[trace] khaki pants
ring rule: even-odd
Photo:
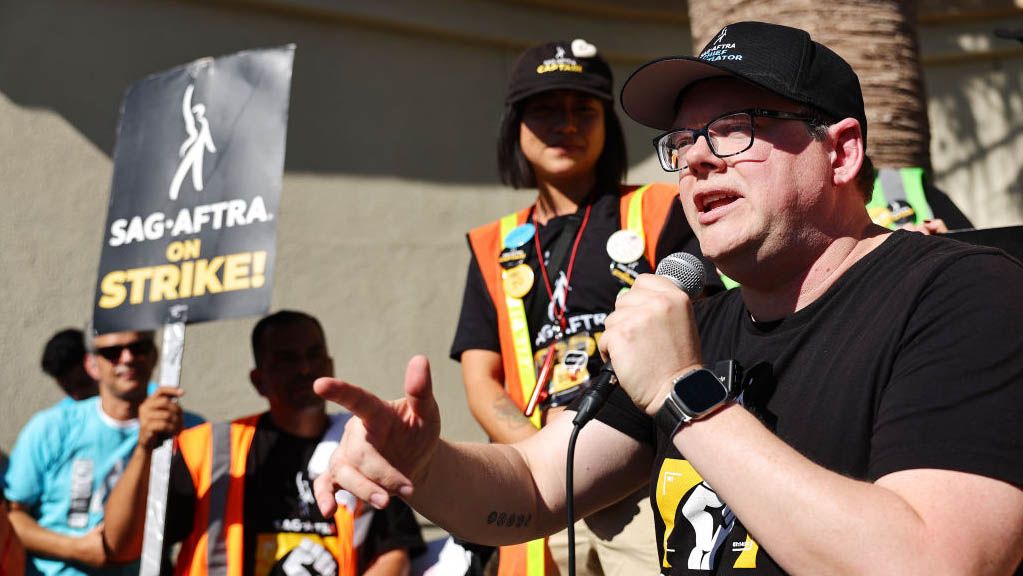
[[[623,500],[576,523],[576,576],[653,576],[659,573],[653,514],[649,503],[647,486]],[[567,529],[550,537],[549,544],[554,559],[557,563],[562,576],[568,576],[568,562]]]

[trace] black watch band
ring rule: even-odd
[[[671,438],[683,424],[710,414],[735,397],[732,382],[733,372],[731,371],[723,378],[704,368],[685,373],[674,380],[668,395],[654,417],[656,425]]]
[[[661,407],[654,415],[655,422],[659,429],[663,431],[668,435],[669,439],[672,438],[679,428],[689,420],[677,405],[672,399],[672,395],[669,393]]]

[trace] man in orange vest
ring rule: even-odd
[[[296,311],[281,311],[259,320],[251,334],[256,367],[249,373],[252,384],[269,402],[269,411],[224,423],[208,424],[183,432],[177,439],[170,480],[165,535],[166,542],[182,542],[175,573],[199,575],[262,576],[270,574],[340,576],[358,575],[395,576],[407,573],[411,556],[424,546],[411,509],[398,500],[378,511],[343,492],[337,493],[338,513],[326,518],[318,511],[312,496],[312,480],[324,467],[342,432],[348,414],[327,416],[324,402],[311,390],[314,379],[334,373],[321,324],[312,316]],[[141,551],[145,504],[153,442],[147,439],[174,430],[179,410],[175,400],[181,391],[164,388],[140,409],[141,431],[139,444],[108,503],[105,539],[112,556],[120,561],[137,558]]]

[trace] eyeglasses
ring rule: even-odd
[[[122,345],[115,345],[96,349],[94,353],[112,363],[117,363],[125,349],[129,350],[133,356],[138,356],[150,354],[155,350],[155,345],[153,341],[149,339],[145,339]]]
[[[712,153],[719,159],[737,155],[750,149],[754,143],[755,131],[754,117],[763,117],[784,120],[795,120],[813,123],[820,123],[819,119],[811,116],[763,109],[749,109],[722,115],[712,120],[701,129],[689,129],[673,130],[656,137],[653,141],[661,166],[665,171],[674,172],[687,168],[684,157],[688,150],[695,145],[700,135],[704,136]]]

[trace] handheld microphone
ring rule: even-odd
[[[705,269],[699,258],[686,252],[677,252],[663,258],[657,266],[656,274],[669,279],[681,290],[687,293],[691,298],[695,298],[702,290],[705,282]],[[580,428],[592,419],[606,402],[618,381],[613,368],[611,360],[608,360],[594,378],[591,386],[580,401],[573,423]]]

